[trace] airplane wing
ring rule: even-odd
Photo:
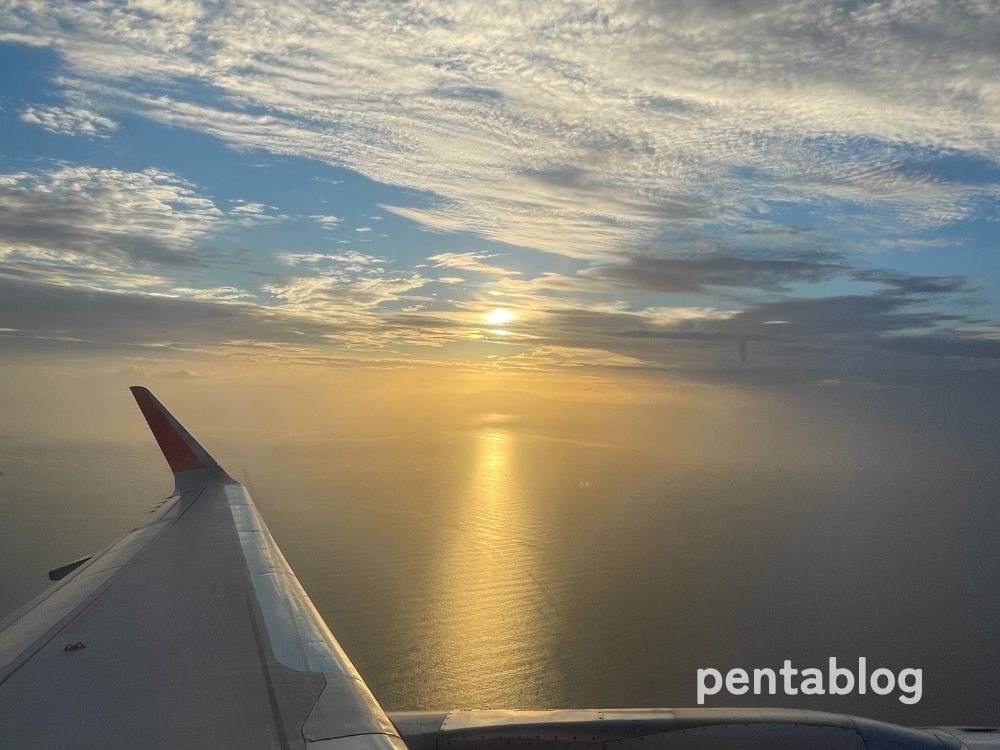
[[[444,712],[400,712],[389,714],[410,750],[999,750],[1000,729],[993,727],[931,727],[915,729],[852,716],[815,711],[766,708],[655,708],[651,709],[579,709],[532,711],[464,710]]]
[[[0,623],[0,748],[257,748],[329,750],[406,750],[405,744],[321,618],[276,545],[246,490],[232,479],[146,388],[134,386],[131,390],[174,475],[176,491],[149,515],[149,519],[99,554],[51,571],[57,583]]]
[[[918,730],[837,714],[776,709],[653,709],[530,711],[458,711],[385,714],[328,629],[281,554],[249,496],[145,388],[131,389],[174,475],[175,490],[148,519],[103,552],[50,570],[54,585],[0,623],[0,749],[71,748],[207,748],[339,750],[908,750],[1000,750],[1000,730],[989,727],[936,727]]]

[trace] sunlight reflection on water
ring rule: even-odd
[[[544,681],[548,664],[538,657],[547,651],[545,641],[553,634],[543,621],[545,614],[537,584],[539,531],[533,499],[521,491],[511,464],[515,438],[508,430],[486,430],[476,435],[475,470],[463,495],[466,504],[453,513],[441,543],[441,554],[436,561],[442,605],[436,623],[435,641],[447,658],[444,667],[444,679],[467,681],[479,700],[491,705],[517,705],[531,699],[540,680]]]
[[[922,665],[927,673],[925,699],[913,709],[875,698],[783,699],[781,705],[865,714],[912,723],[986,720],[990,706],[972,707],[977,695],[989,693],[993,672],[981,655],[992,652],[1000,604],[978,595],[979,615],[963,617],[968,599],[991,586],[1000,562],[993,538],[995,464],[966,452],[951,462],[966,469],[941,476],[941,464],[927,459],[919,431],[897,432],[889,455],[858,439],[856,451],[841,455],[802,439],[748,447],[741,453],[717,450],[675,440],[665,419],[662,435],[610,429],[592,434],[529,430],[501,414],[485,414],[474,429],[350,441],[335,436],[209,444],[226,468],[246,482],[280,546],[332,629],[387,709],[692,705],[694,670],[700,666],[768,666],[786,657],[802,663],[863,655],[892,667]],[[6,573],[0,579],[0,608],[8,612],[45,585],[45,570],[101,548],[133,525],[170,484],[154,444],[24,441],[7,439],[0,450],[0,532]],[[726,442],[726,432],[701,435],[709,447]]]

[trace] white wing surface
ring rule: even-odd
[[[175,476],[176,490],[143,525],[134,529],[104,551],[76,565],[52,571],[62,577],[46,591],[0,623],[0,748],[33,748],[311,748],[315,750],[405,750],[404,743],[320,617],[279,550],[245,489],[231,478],[145,387],[132,387],[133,394]]]

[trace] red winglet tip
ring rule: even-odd
[[[130,389],[172,472],[176,474],[187,471],[204,468],[204,465],[168,418],[165,410],[159,404],[148,389],[142,386],[131,386]]]

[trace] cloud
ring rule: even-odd
[[[705,293],[710,287],[749,288],[777,291],[788,290],[791,284],[823,282],[845,274],[845,265],[822,259],[815,260],[803,258],[775,259],[709,255],[705,257],[682,258],[658,257],[646,255],[629,255],[624,262],[598,265],[583,272],[582,276],[610,282],[625,287],[675,293]]]
[[[925,331],[962,319],[958,316],[934,312],[909,310],[913,300],[893,294],[848,295],[761,303],[733,316],[724,330],[745,335],[758,335],[767,338],[818,340],[834,336],[870,339],[891,332],[908,330]],[[781,326],[771,325],[780,320]]]
[[[955,294],[970,291],[972,287],[969,280],[961,276],[927,276],[911,275],[880,269],[856,269],[850,273],[855,280],[873,282],[884,285],[890,289],[896,294],[903,296],[925,296],[947,294]]]
[[[289,265],[296,265],[303,264],[308,265],[327,264],[344,265],[358,270],[366,266],[380,265],[386,263],[386,259],[351,250],[341,253],[321,253],[317,252],[301,253],[282,253],[278,256],[281,261]]]
[[[625,253],[617,262],[592,264],[571,276],[547,271],[531,279],[501,279],[500,288],[521,296],[547,291],[573,296],[648,291],[669,294],[688,294],[711,295],[738,290],[789,293],[797,285],[814,284],[819,285],[838,280],[876,284],[904,297],[964,294],[973,290],[968,278],[960,276],[939,276],[913,275],[886,269],[859,267],[845,257],[817,251],[784,257],[760,251],[757,256],[739,256],[704,251],[685,257],[674,257],[644,253]]]
[[[933,309],[940,298],[967,292],[967,281],[956,277],[910,276],[888,272],[846,268],[841,269],[845,277],[881,284],[874,292],[753,302],[735,310],[681,307],[640,307],[622,304],[584,306],[570,298],[554,298],[532,318],[520,323],[537,346],[568,347],[610,352],[642,360],[645,364],[711,378],[737,377],[745,367],[790,371],[804,370],[839,373],[903,372],[915,368],[922,371],[970,366],[1000,368],[1000,339],[993,324]],[[544,304],[543,297],[533,296],[533,305]]]
[[[248,291],[231,286],[223,286],[207,288],[194,288],[173,286],[168,291],[156,293],[150,293],[151,296],[161,296],[197,300],[227,302],[252,299],[255,295]]]
[[[223,254],[212,243],[227,228],[252,226],[286,218],[266,205],[236,200],[228,213],[223,211],[189,182],[172,173],[154,169],[132,172],[119,169],[59,164],[49,169],[0,174],[0,277],[95,290],[140,291],[162,296],[186,296],[193,299],[230,300],[253,298],[252,292],[221,280],[208,270]]]
[[[81,107],[71,106],[66,107],[34,105],[25,108],[19,118],[25,122],[38,125],[50,132],[68,135],[80,135],[106,137],[118,128],[118,124],[111,119]]]
[[[24,299],[29,281],[74,326],[59,325],[36,306],[38,327],[19,314],[9,323],[40,336],[67,329],[75,339],[134,342],[191,340],[205,346],[310,349],[465,344],[478,336],[520,360],[672,368],[739,367],[737,344],[750,341],[750,364],[814,362],[869,368],[882,357],[990,361],[995,331],[950,304],[972,286],[967,279],[878,269],[864,254],[902,247],[937,253],[958,221],[995,216],[1000,180],[1000,97],[995,83],[998,55],[991,8],[980,2],[849,4],[802,0],[764,4],[636,0],[485,7],[480,3],[295,4],[281,12],[225,0],[221,3],[35,4],[0,9],[0,38],[54,46],[67,65],[55,82],[74,106],[26,108],[21,118],[58,132],[108,134],[114,128],[81,104],[210,134],[238,149],[316,159],[401,188],[383,209],[439,232],[465,231],[549,254],[534,273],[495,265],[492,251],[442,252],[427,258],[454,300],[421,289],[434,279],[360,252],[284,246],[277,259],[288,273],[254,272],[260,286],[201,274],[211,261],[211,239],[228,226],[282,218],[264,204],[235,200],[225,212],[198,188],[171,173],[65,166],[0,176],[0,276]],[[508,303],[521,313],[505,342],[489,340],[481,329],[482,308]],[[54,283],[94,291],[93,307],[69,290],[52,291]],[[342,217],[315,213],[308,218],[326,228],[343,227]],[[371,227],[357,226],[344,245],[364,244]],[[100,315],[135,315],[155,336],[127,320],[100,320]]]
[[[292,330],[307,331],[316,342],[330,327],[291,317],[277,317],[254,305],[221,303],[182,297],[157,296],[134,292],[104,292],[28,282],[0,277],[0,318],[21,330],[16,339],[9,340],[7,346],[29,348],[55,335],[63,335],[105,349],[140,346],[166,349],[210,346],[231,339],[251,339],[301,343],[303,337],[293,334]]]
[[[164,356],[186,352],[233,355],[267,354],[269,359],[329,363],[339,362],[336,349],[364,348],[366,361],[378,359],[375,352],[391,345],[424,338],[417,328],[401,324],[383,324],[381,317],[370,314],[369,309],[413,287],[413,280],[367,280],[355,288],[330,280],[288,279],[282,284],[273,284],[272,293],[284,304],[266,305],[247,300],[238,290],[219,289],[210,294],[180,289],[168,294],[127,291],[94,291],[0,277],[0,317],[10,329],[4,339],[5,351],[81,348],[103,351],[128,350],[158,351]]]
[[[1000,100],[994,82],[998,56],[991,5],[973,0],[949,3],[833,4],[803,0],[754,5],[636,0],[485,7],[472,1],[442,4],[427,0],[404,4],[374,2],[333,9],[318,1],[287,8],[279,17],[260,7],[238,4],[34,5],[8,10],[0,20],[8,39],[56,45],[71,69],[60,81],[67,90],[164,122],[213,134],[235,146],[314,158],[436,196],[430,205],[386,207],[436,230],[470,230],[488,238],[581,258],[611,259],[619,249],[641,246],[670,231],[772,224],[776,207],[807,206],[813,221],[873,246],[971,216],[996,199],[995,181],[954,179],[946,159],[975,160],[986,170],[1000,161]],[[188,95],[185,88],[192,79],[209,82],[208,94]]]
[[[268,208],[265,204],[241,201],[235,201],[235,205],[231,210],[232,214],[251,216],[261,216],[266,214]]]
[[[638,358],[599,349],[547,345],[531,348],[519,354],[504,359],[505,364],[532,369],[575,367],[615,367],[644,368],[648,363]]]
[[[43,255],[55,261],[57,255],[65,262],[85,265],[89,260],[111,260],[147,264],[190,266],[199,264],[198,242],[224,223],[225,215],[209,198],[198,195],[193,185],[170,173],[152,169],[139,172],[80,166],[59,166],[52,170],[0,174],[0,251],[20,253],[29,257]]]
[[[483,261],[498,255],[494,254],[471,252],[446,252],[433,255],[427,259],[434,268],[445,268],[458,269],[487,275],[502,276],[517,275],[517,271],[489,264]]]
[[[333,215],[315,214],[308,217],[327,228],[334,228],[342,223],[342,218]]]
[[[413,349],[438,349],[455,365],[527,368],[580,367],[636,368],[645,371],[669,370],[689,378],[718,381],[745,379],[756,372],[807,373],[812,380],[850,376],[886,381],[913,377],[915,372],[1000,368],[1000,334],[988,324],[922,309],[921,296],[907,296],[891,288],[868,294],[756,303],[741,311],[688,307],[573,307],[570,301],[515,318],[508,337],[491,336],[482,320],[482,310],[410,312],[415,306],[402,304],[425,281],[414,275],[383,276],[372,272],[367,278],[286,277],[267,285],[273,304],[254,302],[237,289],[195,290],[175,289],[165,294],[131,291],[94,291],[0,277],[0,319],[5,322],[4,348],[15,351],[75,347],[193,352],[222,356],[246,356],[316,365],[412,360]],[[491,358],[457,354],[448,346],[473,340],[494,346]],[[741,363],[741,347],[749,356]]]
[[[403,295],[426,284],[427,280],[415,273],[387,274],[378,269],[374,273],[362,268],[360,273],[340,272],[332,269],[319,275],[283,277],[265,285],[262,290],[281,301],[283,310],[316,315],[331,316],[334,321],[345,316],[352,318],[363,310],[401,299]]]

